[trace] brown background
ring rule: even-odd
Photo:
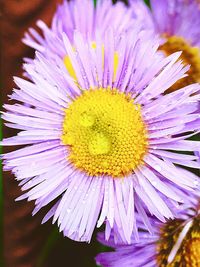
[[[10,173],[4,173],[3,176],[4,181],[3,188],[4,207],[3,228],[3,245],[4,267],[60,267],[64,266],[81,267],[88,267],[96,266],[93,259],[99,248],[94,243],[90,246],[86,244],[76,243],[65,238],[57,234],[57,230],[49,223],[40,226],[41,219],[44,213],[40,213],[34,217],[30,216],[33,208],[33,203],[27,203],[26,201],[14,202],[14,199],[20,195],[20,191],[13,177]],[[8,102],[7,94],[10,94],[14,85],[12,76],[22,76],[22,70],[21,66],[23,57],[33,57],[33,51],[29,48],[22,44],[21,40],[28,27],[35,27],[35,23],[37,19],[41,19],[50,24],[51,18],[58,2],[62,0],[5,0],[1,2],[1,83],[2,89],[1,101],[4,103]],[[15,134],[14,130],[3,127],[3,136],[8,137]],[[49,256],[45,257],[50,246],[52,251]],[[44,259],[40,265],[39,263],[41,259]]]

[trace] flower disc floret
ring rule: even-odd
[[[182,51],[181,58],[185,66],[186,65],[190,65],[190,70],[186,73],[189,75],[185,77],[176,82],[170,89],[170,91],[173,91],[194,83],[200,82],[200,51],[198,47],[192,46],[182,37],[176,36],[171,36],[169,37],[168,37],[166,42],[161,46],[160,45],[160,49],[166,53],[166,55],[169,55],[173,53],[178,51]]]
[[[157,262],[158,266],[166,266],[173,267],[180,266],[191,267],[195,267],[199,266],[200,262],[199,254],[200,252],[200,214],[191,221],[189,219],[188,222],[181,219],[177,219],[169,221],[161,228],[160,237],[157,247],[158,254],[157,255]],[[191,225],[181,244],[179,249],[171,262],[169,262],[169,255],[173,248],[178,242],[181,233],[187,222],[187,224],[191,223]]]
[[[76,167],[86,172],[90,175],[96,176],[102,174],[108,175],[114,177],[120,177],[128,174],[141,164],[147,149],[147,134],[145,125],[142,118],[140,105],[134,104],[134,100],[129,96],[114,89],[105,88],[95,89],[91,89],[84,92],[81,96],[77,97],[65,111],[65,117],[63,127],[63,143],[69,146],[70,152],[69,159]]]

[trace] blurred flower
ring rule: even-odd
[[[199,6],[196,0],[160,0],[162,1],[151,0],[151,5],[153,17],[154,24],[156,29],[160,34],[164,34],[169,37],[172,36],[181,37],[192,46],[200,47],[200,33],[199,29],[200,23],[200,11]]]
[[[191,85],[164,96],[163,92],[184,76],[189,67],[184,67],[179,60],[180,52],[165,58],[156,53],[158,46],[156,38],[140,31],[140,28],[134,28],[132,32],[118,38],[110,27],[103,37],[97,34],[95,45],[75,30],[73,42],[63,33],[63,46],[73,69],[74,77],[69,75],[62,57],[58,58],[56,62],[37,52],[34,62],[23,66],[32,81],[14,78],[19,89],[15,89],[9,98],[18,102],[13,105],[4,105],[6,111],[2,116],[8,127],[22,130],[18,135],[3,140],[1,144],[9,146],[31,145],[3,155],[4,169],[12,171],[26,193],[18,199],[35,200],[36,207],[33,214],[54,200],[54,205],[43,220],[44,222],[53,217],[53,222],[57,221],[60,229],[69,238],[80,241],[90,241],[93,231],[98,220],[98,227],[106,223],[106,238],[108,239],[113,228],[118,233],[123,242],[130,243],[132,233],[137,239],[137,225],[134,213],[136,208],[145,225],[149,225],[146,209],[162,221],[175,215],[170,206],[186,201],[176,192],[179,187],[188,190],[196,190],[199,186],[198,176],[181,167],[199,168],[198,158],[183,151],[200,151],[200,142],[187,140],[199,127],[198,103],[200,96],[200,85]],[[176,149],[184,153],[176,153]]]
[[[113,252],[101,253],[96,258],[97,263],[104,267],[132,267],[130,266],[139,267],[147,267],[166,266],[173,267],[177,266],[196,267],[200,265],[200,212],[199,208],[198,197],[193,195],[188,195],[183,192],[183,196],[192,201],[191,206],[179,211],[179,214],[176,219],[161,223],[156,219],[151,218],[154,230],[154,234],[153,236],[148,233],[144,227],[139,230],[140,242],[136,242],[133,238],[132,245],[114,245],[113,235],[110,240],[106,242],[103,235],[99,233],[99,240],[105,245],[109,245],[116,250]]]
[[[164,52],[165,55],[169,55],[173,53],[178,51],[182,51],[181,59],[185,65],[190,65],[190,68],[187,73],[188,75],[173,85],[168,91],[173,91],[181,88],[190,84],[200,82],[200,22],[200,7],[198,1],[194,0],[150,0],[152,13],[151,15],[148,9],[148,11],[141,12],[141,20],[145,26],[145,28],[151,28],[155,33],[160,35],[161,39],[161,45],[159,49]],[[143,9],[147,9],[143,1],[132,0],[131,4],[133,11],[135,2],[140,2],[140,6],[144,5]],[[144,21],[147,20],[148,24]]]
[[[146,29],[153,31],[151,30],[155,31],[155,27],[154,22],[152,18],[151,10],[149,8],[144,2],[143,0],[130,0],[129,3],[129,9],[131,10],[131,14],[134,19],[139,22],[138,23],[143,29],[148,30]],[[132,28],[132,25],[131,26]],[[134,25],[133,26],[134,28]]]

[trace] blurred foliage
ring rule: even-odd
[[[48,256],[51,252],[54,247],[59,240],[59,235],[60,235],[57,227],[53,229],[48,238],[46,241],[46,242],[44,246],[41,250],[40,256],[39,257],[37,261],[36,267],[43,267],[46,260],[47,260]]]
[[[62,263],[67,262],[68,266],[80,266],[81,261],[81,266],[86,267],[94,267],[96,266],[94,258],[99,253],[108,251],[112,251],[112,249],[102,245],[96,241],[96,235],[98,231],[96,229],[91,242],[90,245],[86,243],[76,242],[65,237],[59,232],[57,225],[52,226],[52,231],[41,250],[40,256],[37,260],[36,267],[42,267],[46,266],[51,267],[57,266],[58,263]]]
[[[145,3],[149,6],[150,6],[150,1],[148,0],[144,0]]]

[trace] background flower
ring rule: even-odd
[[[146,11],[141,12],[141,20],[146,26],[146,28],[151,28],[155,33],[160,35],[161,45],[159,49],[166,55],[169,55],[173,53],[178,51],[182,51],[181,59],[185,65],[190,65],[190,68],[187,73],[188,75],[173,85],[167,92],[176,90],[193,83],[200,82],[200,49],[199,51],[200,43],[199,44],[200,37],[200,33],[199,29],[200,25],[200,7],[198,1],[194,0],[189,1],[175,0],[163,0],[159,1],[155,0],[151,0],[150,3],[152,12]],[[144,10],[147,8],[143,1],[139,1],[141,6],[144,5]],[[133,11],[134,9],[135,0],[131,0]],[[148,21],[147,26],[145,23],[146,17]]]
[[[166,34],[168,36],[181,36],[189,43],[193,46],[200,46],[200,34],[199,30],[200,22],[200,11],[198,1],[194,0],[187,1],[173,0],[162,0],[160,1],[152,0],[150,1],[152,9],[153,19],[157,31],[162,34]]]
[[[128,246],[122,245],[116,245],[114,241],[114,235],[109,241],[105,241],[105,238],[101,232],[98,237],[99,241],[105,245],[110,246],[116,250],[113,252],[100,253],[96,258],[97,264],[100,264],[105,267],[115,267],[119,266],[126,267],[156,266],[196,266],[200,263],[199,258],[200,226],[199,205],[199,201],[198,200],[200,195],[187,194],[186,192],[182,191],[183,198],[187,198],[190,202],[189,206],[182,206],[178,213],[177,219],[167,221],[163,224],[154,218],[151,218],[153,227],[154,235],[150,235],[144,227],[139,230],[140,242],[137,242],[132,238],[132,244]]]

